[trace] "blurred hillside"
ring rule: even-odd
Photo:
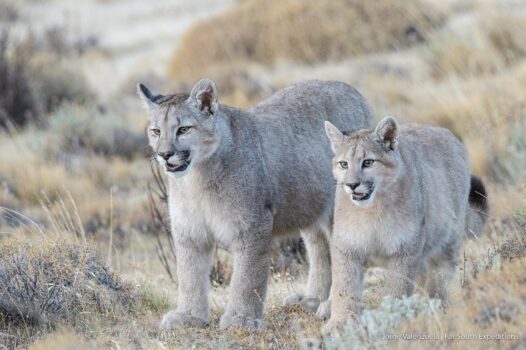
[[[432,345],[438,348],[526,348],[526,293],[524,271],[526,248],[526,59],[526,2],[514,0],[448,0],[444,1],[268,0],[206,0],[184,1],[92,0],[80,2],[61,0],[0,0],[0,243],[0,344],[7,347],[68,348],[269,348],[422,348],[422,342],[384,341],[377,335],[396,332],[511,334],[517,338],[502,341],[441,339]],[[348,330],[338,338],[322,339],[318,330],[323,323],[300,309],[280,307],[282,298],[294,290],[302,290],[306,271],[302,246],[296,242],[276,243],[266,314],[267,329],[260,332],[237,331],[219,332],[216,321],[225,306],[230,267],[228,254],[218,248],[211,277],[214,324],[208,329],[160,333],[155,324],[176,299],[177,287],[163,265],[173,270],[173,259],[161,223],[150,214],[149,184],[156,190],[144,130],[147,118],[134,92],[138,80],[161,92],[188,91],[196,80],[205,76],[217,81],[221,102],[245,108],[298,79],[336,79],[352,84],[370,100],[378,119],[391,114],[402,120],[437,124],[451,129],[468,147],[472,170],[489,185],[491,215],[486,235],[478,241],[466,241],[452,288],[453,297],[447,313],[425,298],[380,302],[374,292],[382,281],[380,269],[368,272],[366,300],[369,318],[360,328]],[[159,260],[160,241],[168,261]],[[155,193],[153,198],[161,212],[165,209]]]

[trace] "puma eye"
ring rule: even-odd
[[[152,129],[151,128],[151,133],[155,136],[160,136],[161,132],[161,130],[156,128]]]
[[[344,161],[341,161],[338,163],[340,168],[343,169],[347,169],[348,167],[348,162]]]
[[[362,166],[364,167],[362,168],[367,168],[372,166],[374,164],[374,160],[370,159],[366,159],[365,161],[364,159]]]
[[[191,127],[180,127],[177,132],[179,135],[183,135],[188,133],[191,129]]]

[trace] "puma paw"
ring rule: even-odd
[[[296,293],[294,293],[284,298],[283,302],[283,306],[294,305],[299,305],[308,311],[312,312],[316,312],[320,303],[319,298],[315,297],[306,296]]]
[[[209,326],[209,321],[189,314],[173,310],[165,314],[160,321],[159,328],[163,330],[170,330],[180,328],[203,328]]]
[[[219,326],[221,330],[232,328],[243,328],[255,330],[264,328],[264,320],[246,315],[231,315],[226,313],[221,316]]]
[[[303,295],[297,293],[293,293],[284,298],[282,303],[284,307],[285,306],[299,304],[299,302],[303,299]]]
[[[333,320],[330,320],[322,326],[321,330],[321,334],[327,336],[327,335],[331,335],[338,334],[343,329],[344,323],[345,322]]]
[[[331,303],[330,299],[329,299],[320,303],[316,312],[316,316],[321,319],[325,320],[330,318],[331,308]]]

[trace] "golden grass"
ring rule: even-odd
[[[442,338],[432,343],[434,348],[445,349],[464,349],[468,347],[472,349],[504,349],[521,348],[524,344],[524,327],[526,323],[526,307],[524,301],[526,297],[526,281],[523,272],[526,267],[526,259],[514,259],[497,268],[483,274],[477,279],[455,299],[447,314],[432,322],[431,327],[426,319],[417,319],[400,329],[400,333],[412,334],[437,334]],[[407,349],[421,349],[425,341],[403,341],[392,344],[392,348],[403,347]],[[504,335],[508,336],[502,340],[483,338],[490,336],[499,336]],[[460,336],[471,337],[467,340],[458,339]]]
[[[46,159],[44,154],[40,153],[29,147],[22,139],[17,136],[10,138],[4,134],[1,142],[0,151],[0,176],[15,192],[21,204],[28,205],[37,205],[42,197],[42,191],[44,191],[53,197],[67,186],[76,195],[83,198],[90,192],[85,190],[93,185],[88,179],[82,178],[73,179],[64,167],[50,162]]]
[[[403,110],[402,120],[436,124],[450,129],[467,145],[472,167],[475,173],[486,176],[499,183],[514,183],[523,175],[522,171],[526,165],[522,150],[526,147],[526,138],[520,131],[526,127],[526,95],[520,81],[524,75],[526,66],[520,65],[504,73],[482,77],[473,77],[464,79],[452,78],[437,82],[406,84],[401,105],[397,107]],[[368,89],[375,89],[373,85]],[[369,84],[375,84],[372,80]]]
[[[406,2],[391,0],[360,1],[344,0],[325,0],[313,2],[304,0],[272,0],[268,1],[246,0],[239,3],[226,13],[198,24],[185,35],[170,64],[169,69],[174,78],[190,82],[208,74],[217,65],[239,64],[245,62],[257,62],[268,64],[281,59],[310,63],[336,59],[372,52],[406,47],[419,40],[423,40],[432,27],[442,22],[444,16],[428,3],[421,1]]]

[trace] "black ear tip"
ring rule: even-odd
[[[145,86],[141,83],[140,82],[136,84],[136,90],[139,95],[143,95],[145,94],[144,90]]]
[[[149,91],[147,87],[142,83],[138,82],[136,86],[138,91],[142,92],[143,94],[148,95]]]

